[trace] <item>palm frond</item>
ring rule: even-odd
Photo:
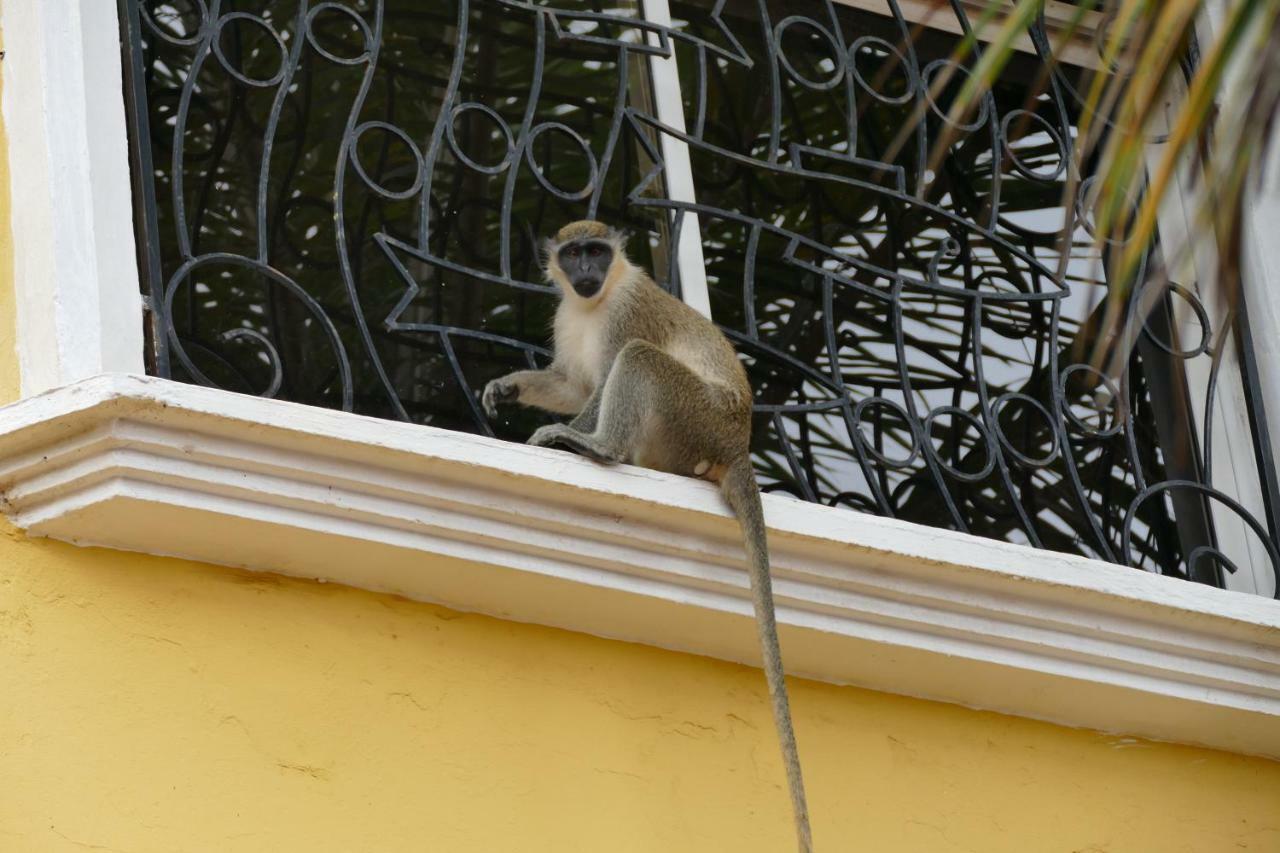
[[[1112,283],[1108,316],[1099,340],[1112,349],[1133,287],[1167,287],[1170,269],[1177,269],[1194,249],[1214,255],[1217,280],[1205,283],[1229,306],[1239,297],[1240,215],[1251,176],[1257,176],[1272,141],[1280,108],[1280,0],[1225,0],[1217,24],[1209,28],[1209,0],[1081,0],[1067,30],[1076,26],[1085,12],[1101,6],[1108,24],[1099,46],[1100,70],[1087,85],[1074,153],[1077,169],[1063,194],[1074,195],[1080,167],[1091,162],[1098,189],[1090,203],[1094,234]],[[951,104],[949,117],[957,123],[977,109],[1014,53],[1018,34],[1044,10],[1046,0],[989,0],[975,29],[984,43],[981,55]],[[1156,237],[1159,214],[1169,192],[1178,185],[1192,202],[1193,233],[1206,235],[1204,241],[1164,248],[1163,265],[1144,268],[1143,260]],[[1157,155],[1152,157],[1152,135],[1162,124],[1169,128]],[[1126,353],[1095,352],[1098,362],[1122,363]],[[931,163],[941,160],[950,141],[942,137],[931,154]],[[975,49],[975,37],[956,47],[957,61]],[[979,28],[999,22],[989,39]],[[1070,38],[1070,31],[1053,46],[1059,52]],[[1188,81],[1189,58],[1200,56]],[[1076,215],[1074,205],[1063,204],[1068,216]]]

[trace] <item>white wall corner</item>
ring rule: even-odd
[[[103,372],[143,372],[143,316],[133,232],[132,200],[116,2],[103,0],[20,0],[0,3],[0,23],[5,39],[3,115],[9,141],[18,346],[22,394],[28,396]]]
[[[1272,139],[1270,152],[1261,168],[1247,200],[1244,230],[1245,259],[1242,266],[1243,286],[1263,403],[1265,407],[1274,457],[1280,460],[1280,240],[1275,239],[1280,233],[1280,136]]]
[[[1247,311],[1263,406],[1275,458],[1280,459],[1280,241],[1275,238],[1280,232],[1280,138],[1273,136],[1269,150],[1263,153],[1247,187],[1242,234],[1244,251],[1241,266],[1242,289]],[[1197,29],[1202,49],[1220,32],[1227,12],[1227,0],[1209,0],[1204,5]],[[1239,66],[1231,66],[1228,70],[1218,101],[1241,89],[1231,81],[1238,78]]]

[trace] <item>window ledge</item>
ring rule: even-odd
[[[120,373],[98,376],[0,409],[0,487],[9,519],[34,536],[266,570],[403,595],[462,609],[747,663],[758,660],[738,528],[710,484],[627,466],[607,468],[566,453]],[[1091,560],[766,495],[780,627],[788,670],[793,674],[1119,733],[1280,758],[1280,602],[1195,585]]]

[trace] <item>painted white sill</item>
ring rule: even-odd
[[[9,519],[32,535],[338,582],[498,616],[753,664],[758,660],[738,528],[710,484],[626,466],[607,468],[567,453],[120,373],[98,376],[0,409],[0,487]],[[1280,603],[1084,559],[766,495],[784,657],[789,673],[1107,731],[1280,758]]]

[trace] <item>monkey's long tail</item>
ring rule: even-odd
[[[800,762],[792,722],[779,645],[771,583],[766,530],[759,489],[749,457],[744,457],[730,465],[721,483],[721,490],[742,527],[748,560],[751,590],[767,683],[788,780],[800,852],[812,853],[812,841]]]

